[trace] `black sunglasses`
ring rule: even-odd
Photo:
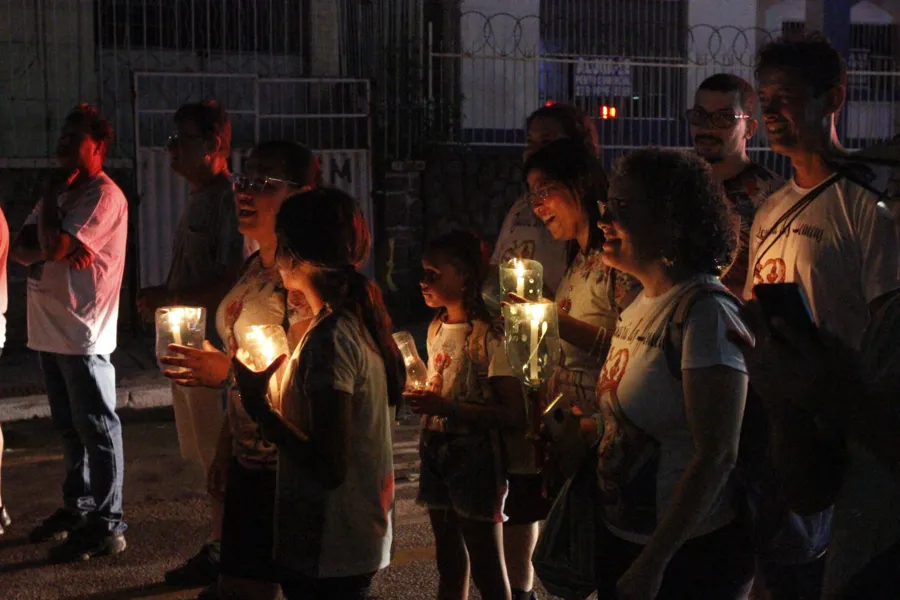
[[[752,118],[744,113],[735,114],[733,110],[722,110],[713,112],[709,112],[699,107],[695,107],[686,111],[686,116],[689,123],[694,126],[701,127],[709,123],[716,128],[721,129],[728,129],[734,126],[737,121]]]

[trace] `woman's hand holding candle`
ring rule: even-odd
[[[159,358],[161,364],[178,368],[164,370],[163,374],[174,381],[177,385],[192,387],[222,387],[227,383],[231,362],[228,356],[214,347],[209,341],[204,341],[202,350],[177,344],[171,344],[167,347],[173,354],[177,354],[182,356],[163,356]]]

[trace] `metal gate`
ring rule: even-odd
[[[263,141],[278,139],[296,140],[312,148],[321,161],[324,181],[353,195],[360,203],[374,239],[372,202],[370,92],[369,80],[326,78],[261,78],[255,75],[202,73],[135,72],[133,76],[135,139],[135,166],[139,199],[137,234],[140,285],[144,287],[164,283],[172,257],[173,241],[179,218],[187,203],[189,193],[187,183],[171,171],[165,144],[174,127],[173,118],[178,107],[187,102],[216,99],[227,109],[232,126],[232,170],[239,172],[243,159],[252,147]],[[362,270],[370,277],[375,273],[372,259]]]

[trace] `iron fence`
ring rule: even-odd
[[[540,15],[487,14],[473,10],[462,14],[459,36],[438,38],[432,26],[428,30],[428,97],[432,120],[428,131],[434,142],[488,146],[517,146],[525,143],[523,126],[527,116],[543,104],[562,101],[576,104],[595,120],[608,161],[630,149],[650,145],[685,147],[691,145],[684,113],[692,104],[694,92],[705,77],[725,71],[753,82],[756,51],[764,44],[782,34],[782,30],[703,25],[686,26],[680,13],[645,15],[636,10],[628,24],[621,13],[606,23],[601,9],[583,3],[580,16],[570,9]],[[842,139],[849,148],[860,148],[890,136],[900,126],[900,73],[896,72],[894,57],[857,49],[851,54],[847,102],[840,119]],[[762,163],[783,173],[788,169],[785,161],[768,149],[763,127],[750,143],[750,153]],[[873,39],[896,34],[896,29],[870,28]],[[864,44],[866,28],[856,28],[855,45]],[[872,47],[881,52],[892,51],[893,46],[873,43]]]

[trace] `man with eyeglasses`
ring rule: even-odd
[[[188,182],[190,197],[176,231],[172,261],[165,285],[140,290],[137,307],[146,322],[153,322],[156,308],[169,305],[205,306],[207,313],[206,337],[214,346],[223,347],[215,326],[216,311],[221,300],[235,283],[244,260],[244,238],[239,232],[232,185],[227,163],[231,145],[231,125],[226,112],[215,100],[182,105],[175,114],[175,131],[168,143],[172,169]],[[212,463],[224,417],[222,388],[186,387],[172,383],[172,394],[179,444],[183,458],[200,463],[206,475]],[[191,586],[212,584],[217,580],[222,509],[221,503],[211,498],[212,535],[200,551],[181,566],[166,573],[165,581],[171,585]]]
[[[781,187],[784,183],[781,178],[761,165],[751,160],[747,153],[747,142],[755,135],[759,124],[755,117],[757,97],[751,84],[736,75],[720,73],[703,80],[696,93],[694,106],[687,113],[693,145],[696,153],[711,164],[714,178],[722,184],[735,214],[735,226],[739,233],[739,246],[734,262],[722,277],[722,282],[736,295],[742,294],[747,273],[750,230],[756,211],[769,195]]]

